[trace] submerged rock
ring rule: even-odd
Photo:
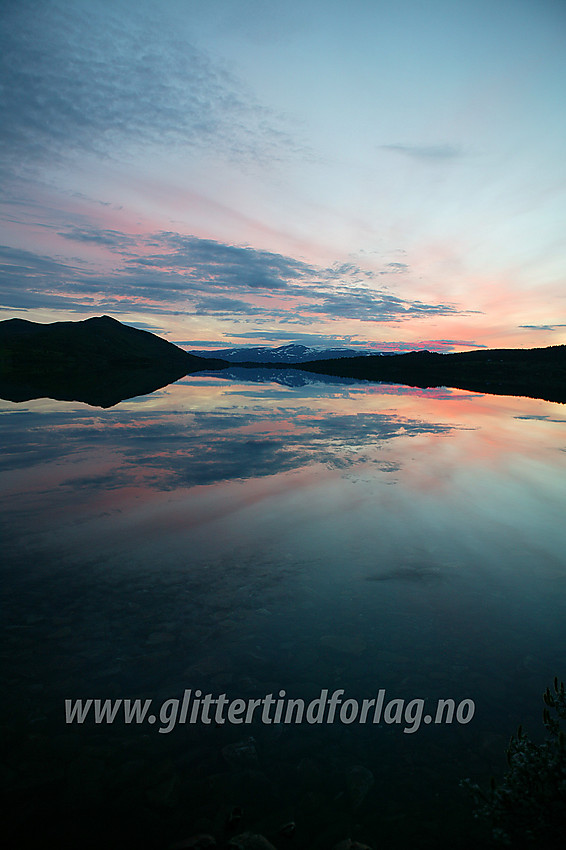
[[[148,784],[145,791],[146,800],[153,806],[160,808],[170,809],[175,808],[179,801],[179,792],[180,778],[172,761],[168,760],[157,766],[148,778]]]
[[[290,838],[294,834],[296,829],[296,825],[294,821],[289,821],[281,826],[279,829],[279,833],[284,836]]]
[[[216,846],[216,840],[211,834],[197,834],[186,839],[170,845],[169,850],[206,850],[209,848]]]
[[[226,746],[222,748],[222,754],[224,758],[231,766],[240,768],[249,767],[257,767],[259,763],[255,740],[251,735],[249,738]]]
[[[350,838],[341,841],[336,844],[331,850],[372,850],[369,846],[353,840]]]
[[[315,760],[308,757],[304,757],[299,762],[296,769],[297,779],[300,787],[305,791],[317,788],[323,784],[323,772]]]
[[[226,827],[230,829],[234,829],[240,822],[243,816],[243,810],[241,806],[237,805],[232,807],[228,814],[226,818]]]
[[[354,808],[358,808],[362,803],[375,781],[372,772],[363,766],[358,765],[351,768],[347,776],[347,786],[350,799]]]
[[[302,815],[309,817],[315,814],[319,814],[325,809],[327,802],[325,795],[318,791],[307,791],[300,800],[299,805],[299,809]]]
[[[207,780],[208,785],[212,793],[220,800],[225,801],[227,807],[224,812],[222,819],[224,820],[228,812],[229,805],[236,801],[238,806],[244,809],[250,806],[261,807],[270,805],[274,794],[274,787],[272,782],[264,772],[256,769],[244,768],[246,769],[234,769],[224,772],[210,775]]]
[[[275,850],[274,846],[261,834],[254,834],[249,832],[245,832],[233,838],[228,842],[228,846],[237,850]]]
[[[157,785],[146,790],[146,797],[149,803],[160,808],[173,808],[179,803],[178,788],[179,780],[177,775],[174,774],[169,777]]]

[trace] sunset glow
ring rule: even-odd
[[[44,322],[107,314],[192,348],[299,343],[317,346],[356,346],[388,351],[422,348],[453,352],[478,347],[532,347],[566,343],[565,143],[566,7],[551,0],[432,2],[263,2],[154,0],[8,0],[0,9],[3,94],[0,319],[18,317]]]

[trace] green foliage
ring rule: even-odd
[[[548,687],[543,695],[544,704],[543,721],[547,734],[543,743],[536,745],[520,727],[516,735],[512,736],[507,752],[509,769],[499,784],[492,778],[490,791],[486,792],[468,779],[461,783],[471,794],[474,800],[476,817],[488,819],[491,823],[493,838],[497,843],[515,848],[556,848],[565,846],[566,826],[566,735],[559,722],[566,719],[566,698],[565,685],[555,677],[552,691]]]

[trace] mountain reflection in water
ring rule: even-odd
[[[7,732],[2,774],[10,815],[4,830],[22,846],[41,841],[59,846],[164,848],[198,834],[212,834],[220,845],[242,832],[263,833],[277,848],[327,848],[348,837],[376,848],[464,848],[490,845],[458,783],[466,776],[485,784],[506,770],[505,746],[519,722],[535,737],[540,730],[541,692],[563,668],[566,631],[566,544],[563,514],[566,492],[566,415],[563,406],[542,401],[318,380],[298,386],[203,375],[188,377],[154,394],[99,411],[75,402],[3,403],[2,504],[5,668],[7,685],[0,721]],[[248,700],[280,692],[307,701],[340,688],[353,699],[372,698],[383,687],[389,699],[473,699],[477,710],[470,724],[424,725],[412,735],[396,724],[270,724],[183,724],[164,735],[148,724],[64,724],[64,699],[153,699],[155,708],[189,689]],[[283,830],[294,821],[292,839]]]

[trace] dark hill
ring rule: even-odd
[[[128,365],[137,367],[157,362],[175,364],[193,371],[198,368],[211,368],[209,360],[191,355],[169,342],[151,333],[125,325],[107,315],[76,322],[57,322],[50,324],[42,324],[16,319],[0,322],[0,367],[18,368],[31,365],[36,371],[52,371],[57,368],[66,369],[87,365]]]
[[[488,393],[531,397],[566,403],[566,345],[531,349],[494,349],[447,354],[419,351],[385,357],[371,356],[302,363],[300,368],[309,372],[428,388],[443,386]]]
[[[228,364],[191,355],[169,342],[148,332],[127,326],[107,315],[76,322],[61,322],[42,324],[16,319],[0,322],[0,396],[11,401],[23,401],[39,397],[83,401],[96,406],[109,407],[124,399],[149,393],[177,380],[186,374],[206,369],[221,368]]]

